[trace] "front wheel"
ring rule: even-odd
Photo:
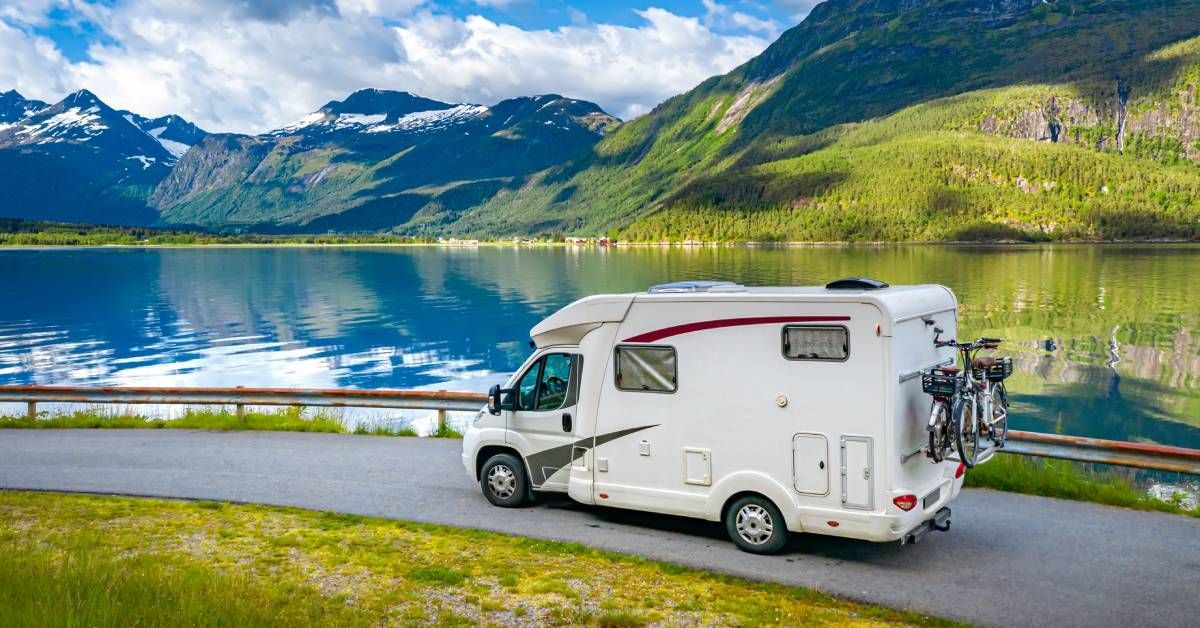
[[[521,461],[511,454],[496,454],[487,460],[480,472],[480,484],[486,498],[494,505],[502,507],[518,507],[524,505],[529,499],[529,483],[525,468]]]
[[[786,545],[788,533],[781,511],[769,500],[755,494],[738,499],[727,511],[725,518],[725,526],[730,537],[738,547],[744,551],[757,554],[769,554],[777,552]]]
[[[964,396],[957,400],[953,411],[955,444],[963,464],[968,468],[972,468],[976,465],[979,449],[979,427],[977,419],[976,404],[974,397]]]

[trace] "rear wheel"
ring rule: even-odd
[[[974,398],[965,396],[958,399],[953,412],[955,444],[963,464],[968,468],[974,467],[976,463],[979,449],[979,428],[977,418],[976,403]]]
[[[993,385],[993,413],[996,418],[996,420],[992,427],[992,439],[998,447],[1003,447],[1006,442],[1008,430],[1007,421],[1007,413],[1009,405],[1006,388],[1002,382],[995,382]]]
[[[495,455],[488,459],[481,469],[480,482],[485,497],[494,505],[502,507],[517,507],[525,504],[529,497],[529,482],[523,463],[513,455],[505,453]]]
[[[933,402],[928,430],[928,449],[930,457],[935,463],[940,463],[945,459],[947,451],[951,445],[950,430],[950,410],[945,402],[939,399]]]
[[[783,548],[787,541],[788,533],[782,514],[772,502],[764,497],[753,495],[737,499],[727,511],[725,517],[725,526],[730,537],[739,548],[750,553],[769,554],[777,552]]]

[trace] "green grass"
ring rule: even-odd
[[[182,416],[172,419],[154,418],[136,414],[90,409],[67,413],[50,415],[42,414],[34,419],[24,416],[0,416],[0,429],[190,429],[232,431],[271,431],[345,433],[364,435],[414,437],[420,434],[409,425],[366,425],[359,423],[350,428],[341,417],[333,413],[319,412],[309,416],[303,407],[290,407],[274,412],[246,412],[243,419],[223,408],[187,409]],[[463,434],[448,426],[434,431],[430,437],[461,438]]]
[[[1140,510],[1185,514],[1200,518],[1200,509],[1186,510],[1178,503],[1156,499],[1138,488],[1132,476],[1111,471],[1098,470],[1089,466],[1065,461],[1004,454],[967,472],[965,486],[982,488],[1080,501],[1085,501]]]
[[[158,626],[454,624],[691,625],[950,625],[938,619],[842,600],[813,591],[723,576],[567,543],[532,540],[472,530],[272,507],[0,491],[0,625]]]

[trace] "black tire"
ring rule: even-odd
[[[951,428],[950,411],[945,402],[939,400],[933,402],[930,414],[941,412],[941,420],[927,427],[929,452],[930,457],[934,463],[939,463],[944,460],[951,441],[950,434]]]
[[[788,538],[786,523],[780,511],[770,500],[758,495],[750,495],[737,500],[727,509],[725,517],[725,527],[731,539],[742,551],[758,554],[772,554],[778,552],[786,545]],[[743,527],[739,531],[739,522]]]
[[[993,425],[992,438],[998,447],[1004,447],[1007,439],[1008,429],[1006,413],[1004,420]],[[993,404],[997,405],[1007,412],[1009,404],[1006,388],[1002,382],[995,382],[993,393]]]
[[[480,473],[480,484],[484,495],[492,505],[503,507],[518,507],[530,502],[530,485],[524,464],[514,455],[503,453],[494,455],[485,462]]]
[[[967,397],[961,397],[956,401],[952,415],[954,429],[955,445],[962,463],[968,468],[973,468],[976,464],[979,447],[979,425],[976,419],[977,411],[975,399]]]

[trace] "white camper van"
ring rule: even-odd
[[[723,282],[688,282],[655,286],[645,293],[592,296],[569,305],[532,328],[533,354],[503,387],[492,388],[488,405],[466,432],[462,459],[468,473],[495,506],[521,506],[540,492],[563,492],[583,503],[723,521],[733,541],[748,552],[767,553],[781,549],[790,530],[878,541],[916,542],[932,530],[949,528],[949,503],[960,493],[964,468],[957,461],[933,462],[924,454],[931,398],[922,392],[921,371],[954,363],[954,348],[935,348],[935,329],[953,339],[957,331],[957,301],[950,289],[939,285],[893,286],[867,279],[846,279],[821,287],[749,287]]]

